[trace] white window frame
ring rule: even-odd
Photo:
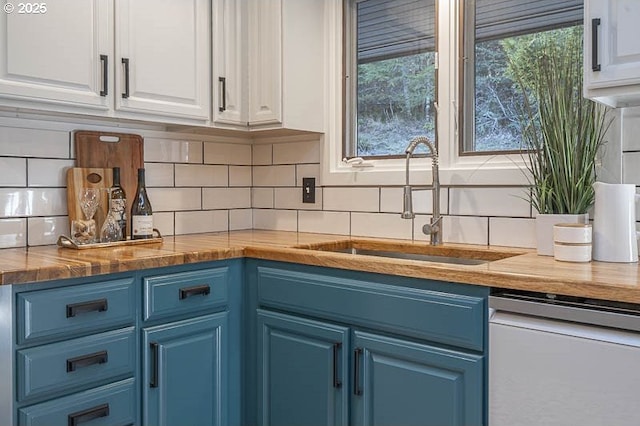
[[[438,99],[437,118],[440,182],[444,185],[528,185],[524,158],[521,154],[470,155],[460,156],[457,125],[459,109],[459,81],[460,33],[459,29],[462,4],[463,0],[438,0]],[[359,167],[345,163],[342,157],[343,103],[343,5],[341,0],[328,0],[326,26],[327,42],[325,57],[328,72],[326,84],[327,90],[325,134],[322,138],[323,151],[321,173],[322,186],[400,185],[405,184],[405,159],[374,159],[366,161],[374,167]],[[431,182],[431,163],[424,159],[417,159],[411,162],[411,183]]]

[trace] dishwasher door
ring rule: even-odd
[[[640,426],[640,333],[626,331],[499,311],[490,312],[489,335],[489,426],[540,426],[547,425],[570,426]]]

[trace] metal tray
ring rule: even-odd
[[[131,239],[121,241],[85,244],[77,244],[69,237],[62,235],[57,239],[57,245],[62,248],[67,248],[79,250],[99,248],[117,247],[124,246],[131,246],[144,244],[161,243],[163,240],[161,233],[158,229],[154,228],[153,231],[154,235],[152,238],[131,240]]]

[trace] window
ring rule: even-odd
[[[371,157],[376,158],[403,155],[408,142],[415,136],[424,135],[435,141],[436,137],[437,74],[436,69],[436,0],[345,0],[345,42],[346,106],[344,114],[343,157]]]
[[[518,118],[523,101],[523,96],[510,71],[509,62],[522,63],[532,59],[521,53],[536,50],[524,48],[546,38],[558,38],[566,37],[575,31],[571,29],[582,25],[583,15],[583,0],[465,0],[463,15],[463,80],[461,120],[463,124],[459,133],[461,140],[461,154],[472,154],[517,151],[521,149],[520,125]]]

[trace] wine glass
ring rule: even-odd
[[[78,239],[80,243],[84,244],[96,242],[97,239],[96,224],[93,218],[98,209],[99,203],[100,193],[99,189],[93,188],[82,188],[79,192],[78,197],[81,209],[84,215],[84,221],[77,221],[77,226],[83,230],[78,233]]]
[[[118,214],[114,209],[115,206],[111,204],[111,189],[107,189],[109,197],[109,211],[107,216],[101,228],[100,234],[100,238],[101,242],[113,242],[122,240],[122,230],[116,216]]]

